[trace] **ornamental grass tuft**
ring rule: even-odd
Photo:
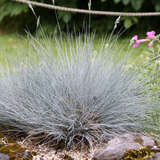
[[[141,131],[144,127],[143,120],[146,110],[152,105],[148,100],[151,95],[150,92],[145,93],[145,80],[139,79],[138,73],[126,69],[125,65],[130,56],[127,52],[125,58],[121,59],[120,49],[116,50],[113,43],[109,44],[105,38],[96,45],[94,36],[82,36],[80,35],[75,38],[69,35],[65,38],[54,38],[54,44],[44,39],[39,41],[32,37],[31,43],[34,50],[25,57],[21,63],[17,63],[15,68],[8,65],[10,67],[1,67],[0,88],[0,126],[5,126],[17,132],[24,132],[31,138],[37,138],[45,143],[52,143],[57,142],[57,144],[62,142],[68,147],[84,142],[91,146],[95,143],[99,143],[110,139],[115,135],[128,132],[136,132]]]

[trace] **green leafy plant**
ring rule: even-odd
[[[19,15],[23,13],[24,11],[24,13],[28,12],[28,6],[24,4],[16,3],[12,1],[4,0],[6,1],[1,2],[0,9],[0,21],[1,21],[7,16],[11,17]]]
[[[116,0],[112,1],[104,0],[99,0],[92,2],[92,4],[91,9],[95,10],[114,11],[128,12],[139,11],[159,11],[160,9],[160,4],[158,0],[154,1],[148,0],[149,1],[139,0]],[[14,18],[15,16],[22,15],[22,17],[25,12],[27,15],[27,19],[30,20],[33,15],[27,13],[30,13],[29,7],[25,4],[21,4],[16,2],[7,0],[4,0],[0,2],[0,22],[2,22],[5,18],[10,19]],[[70,12],[56,11],[58,19],[59,20],[62,27],[63,29],[69,23],[71,23],[72,29],[76,26],[77,29],[82,28],[84,18],[85,19],[86,19],[86,15],[81,14],[81,15],[74,13]],[[68,1],[62,0],[49,1],[45,0],[36,0],[37,2],[41,2],[58,5],[60,6],[83,9],[88,9],[88,4],[89,0],[83,2],[82,4],[80,0],[72,0]],[[112,27],[107,27],[111,24],[114,24],[111,22],[111,18],[100,16],[94,15],[92,18],[91,28],[93,28],[97,30],[99,29],[99,24],[102,24],[102,31],[111,30]],[[40,14],[42,22],[44,19],[45,23],[51,24],[52,21],[56,21],[56,19],[51,18],[51,14],[53,14],[54,16],[55,11],[45,10],[42,8],[40,8],[32,6],[37,12],[39,16]],[[123,24],[125,28],[128,28],[138,23],[140,18],[138,17],[123,17],[122,19],[124,23]],[[21,19],[22,23],[26,23],[28,21],[25,19]],[[146,26],[146,22],[144,20],[143,26],[143,27]],[[50,19],[46,22],[46,17],[50,17]],[[154,20],[155,24],[156,24],[156,18],[155,21],[152,17],[152,23]],[[35,19],[32,19],[33,23],[35,22]],[[78,15],[78,18],[74,18],[77,17]],[[121,8],[121,10],[118,9]],[[17,23],[16,20],[15,23]],[[147,24],[148,26],[148,21]]]

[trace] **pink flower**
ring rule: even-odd
[[[152,39],[153,39],[157,36],[155,34],[157,33],[154,31],[149,31],[151,32],[147,32],[146,35],[147,35],[145,39],[139,39],[138,41],[138,35],[133,36],[132,41],[135,41],[134,45],[133,43],[133,48],[138,47],[140,43],[142,43],[148,41],[149,41],[148,46],[149,47],[151,47],[153,44]]]
[[[134,38],[137,39],[137,40],[134,41],[137,41],[133,44],[133,48],[138,47],[140,43],[142,43],[148,41],[148,39],[141,39],[139,40],[138,41],[137,37],[135,37],[135,35],[132,39]]]
[[[137,41],[138,40],[138,36],[136,35],[131,39]]]
[[[156,32],[155,31],[151,31],[146,33],[147,37],[145,38],[150,39],[156,38],[155,37]]]
[[[148,47],[151,47],[153,43],[151,41],[149,44],[148,42]]]
[[[134,45],[133,43],[133,48],[135,48],[139,46],[138,42],[137,44],[136,42]]]
[[[141,39],[136,41],[139,43],[142,43],[148,41],[148,39]]]

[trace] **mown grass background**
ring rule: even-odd
[[[23,36],[18,34],[0,34],[0,53],[1,61],[3,61],[3,57],[4,58],[9,55],[15,57],[19,51],[23,52],[24,54],[27,53],[28,49],[28,47],[27,36]],[[117,43],[116,47],[119,48],[123,47],[123,51],[125,54],[125,52],[128,48],[128,47],[131,37],[123,38],[120,37],[117,41]],[[146,46],[143,43],[141,46],[135,49],[129,48],[132,49],[133,54],[132,52],[132,54],[138,57],[138,56],[145,55]],[[95,40],[95,45],[96,43],[98,48],[98,44],[97,42],[101,39],[100,37],[102,36],[97,36]],[[49,43],[51,43],[52,39],[53,38],[48,39]],[[54,47],[54,43],[53,41],[53,45]]]

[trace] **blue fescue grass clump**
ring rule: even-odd
[[[1,68],[0,87],[0,126],[6,126],[10,127],[16,131],[24,132],[30,137],[37,137],[42,138],[46,143],[55,142],[64,142],[68,147],[86,141],[89,145],[107,140],[116,135],[121,133],[133,131],[140,131],[143,127],[141,121],[145,115],[145,111],[150,105],[147,100],[150,95],[144,92],[145,80],[139,80],[137,74],[126,70],[125,64],[126,60],[121,60],[117,59],[119,50],[114,50],[114,47],[106,46],[106,41],[104,38],[99,45],[99,47],[95,46],[94,40],[94,36],[88,36],[74,38],[72,36],[59,40],[55,38],[55,45],[53,50],[52,44],[45,40],[41,42],[35,39],[32,45],[34,49],[35,56],[29,54],[27,58],[16,68],[5,67],[4,71]]]

